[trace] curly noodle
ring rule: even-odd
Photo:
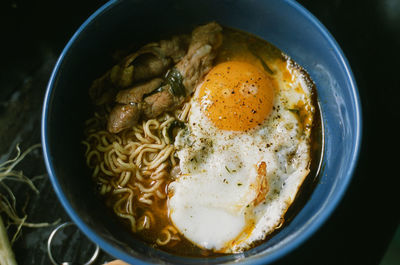
[[[154,227],[158,217],[154,212],[159,211],[162,203],[166,204],[166,186],[171,180],[170,170],[178,163],[175,154],[175,149],[170,134],[170,127],[174,121],[186,121],[190,106],[186,103],[181,109],[172,114],[167,113],[154,119],[145,120],[140,124],[116,134],[104,130],[107,117],[107,111],[103,115],[96,112],[94,116],[86,122],[86,140],[82,142],[86,147],[86,164],[92,171],[92,178],[97,185],[100,194],[109,198],[112,203],[112,208],[115,214],[129,223],[133,232],[139,232]],[[154,242],[160,246],[168,244],[172,240],[180,240],[177,229],[168,224],[161,228]]]

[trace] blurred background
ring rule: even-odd
[[[400,74],[400,0],[323,0],[303,0],[298,2],[304,6],[328,28],[343,50],[351,66],[357,82],[363,108],[363,142],[358,166],[349,189],[332,217],[312,238],[290,255],[280,260],[275,264],[400,264],[400,233],[398,229],[400,213],[400,187],[396,181],[399,177],[399,153],[398,124],[400,120],[399,104]],[[63,48],[76,30],[106,0],[64,1],[36,0],[0,0],[0,35],[0,164],[16,155],[15,146],[19,143],[23,151],[40,141],[40,121],[42,104],[47,83],[54,65]],[[61,223],[70,220],[58,201],[46,174],[41,149],[35,149],[16,167],[30,177],[39,176],[33,180],[40,193],[36,193],[25,184],[7,182],[17,197],[17,207],[19,216],[27,215],[27,221],[52,223],[59,219]],[[24,227],[12,246],[19,264],[51,264],[47,255],[46,242],[55,225],[42,228]],[[82,263],[90,257],[94,249],[93,245],[76,230],[72,228],[55,239],[54,254],[59,260],[74,260]],[[102,251],[96,265],[114,259]],[[11,238],[16,229],[16,225],[8,227]]]

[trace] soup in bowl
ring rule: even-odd
[[[357,158],[360,140],[360,106],[355,84],[347,62],[335,41],[317,20],[300,6],[290,1],[266,1],[262,3],[242,1],[188,3],[172,1],[111,1],[102,7],[85,22],[67,45],[57,63],[48,86],[43,111],[42,136],[47,168],[57,195],[72,219],[88,237],[110,254],[131,263],[145,262],[184,263],[270,262],[287,253],[309,237],[330,215],[342,196],[350,180]]]

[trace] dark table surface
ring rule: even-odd
[[[400,86],[400,0],[347,0],[301,0],[300,2],[326,26],[339,43],[348,59],[357,81],[363,109],[363,140],[359,163],[348,191],[335,212],[322,228],[308,241],[288,256],[278,261],[277,264],[379,264],[399,222],[400,186],[395,184],[400,175],[397,170],[399,145],[397,129],[400,120],[398,91]],[[33,0],[1,0],[0,5],[0,26],[1,30],[0,71],[0,163],[14,153],[15,144],[20,143],[23,150],[40,141],[40,120],[41,108],[46,85],[58,56],[73,33],[86,18],[106,1],[102,0],[68,1]],[[18,206],[22,207],[27,203],[26,211],[30,222],[52,222],[60,218],[62,222],[69,221],[68,217],[58,201],[46,176],[34,181],[42,193],[35,195],[24,185],[9,184],[18,196]],[[50,264],[46,249],[46,241],[54,226],[39,229],[23,228],[22,233],[13,246],[18,264]],[[69,258],[86,259],[92,250],[79,233],[71,233],[69,243],[55,246],[55,252]],[[27,157],[19,166],[29,176],[46,174],[40,149]],[[97,265],[113,258],[102,252]]]

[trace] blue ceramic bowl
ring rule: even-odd
[[[310,237],[330,216],[342,197],[350,181],[357,161],[361,139],[361,109],[355,81],[347,61],[335,40],[317,19],[295,1],[281,0],[255,1],[251,0],[199,1],[142,0],[130,1],[115,1],[107,3],[97,11],[78,29],[61,54],[50,79],[44,103],[42,122],[42,139],[46,165],[56,194],[71,218],[90,239],[111,255],[133,264],[160,263],[188,264],[201,263],[210,264],[240,262],[244,264],[267,264],[289,253]],[[181,32],[190,32],[193,26],[214,20],[223,25],[243,30],[261,37],[278,47],[306,69],[316,84],[323,118],[324,136],[324,153],[319,182],[305,205],[290,223],[268,241],[244,253],[214,258],[192,258],[177,256],[155,249],[140,241],[133,238],[115,221],[105,217],[105,207],[93,192],[90,178],[84,163],[83,149],[80,143],[83,138],[83,125],[91,111],[87,91],[92,81],[111,66],[110,53],[133,43],[139,45]]]

